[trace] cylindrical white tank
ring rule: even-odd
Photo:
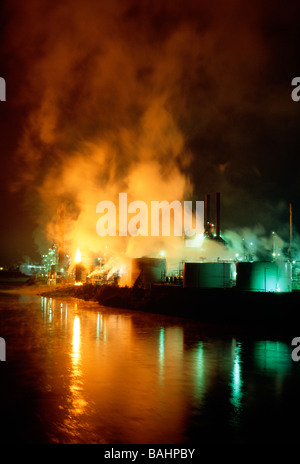
[[[235,273],[235,263],[223,262],[201,263],[192,263],[188,262],[184,264],[184,287],[203,288],[228,288],[232,287]]]
[[[292,268],[291,263],[285,262],[238,262],[237,267],[236,286],[239,290],[263,292],[292,292]]]

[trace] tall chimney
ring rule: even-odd
[[[64,237],[64,231],[65,211],[65,207],[63,202],[61,202],[59,214],[59,245],[58,249],[59,257],[59,266],[60,268],[64,267],[65,261]]]
[[[290,212],[289,216],[290,228],[290,238],[289,255],[289,259],[291,262],[292,256],[292,205],[290,202],[289,208],[289,212]]]
[[[208,194],[205,195],[204,221],[204,229],[206,234],[209,235],[210,235],[210,224],[209,226],[210,220],[210,195]]]
[[[219,237],[220,237],[220,194],[218,191],[216,194],[215,212],[215,218],[216,236]]]

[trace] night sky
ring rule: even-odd
[[[205,193],[221,192],[221,229],[241,232],[246,229],[267,237],[274,230],[286,241],[289,233],[289,202],[293,208],[293,234],[296,244],[300,228],[299,169],[300,143],[300,104],[291,99],[291,80],[300,74],[300,5],[298,1],[233,1],[105,0],[55,2],[47,0],[9,1],[0,2],[0,76],[5,79],[7,88],[6,102],[0,102],[0,181],[1,201],[0,222],[1,232],[0,265],[22,262],[27,256],[38,262],[45,246],[55,241],[55,223],[60,202],[64,200],[69,229],[73,235],[84,229],[85,235],[96,239],[96,202],[113,199],[117,192],[129,192],[135,200],[145,187],[147,199],[170,194],[170,199],[204,199]]]

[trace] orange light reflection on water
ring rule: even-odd
[[[242,416],[246,399],[244,387],[245,383],[244,349],[242,343],[236,340],[203,340],[182,326],[169,322],[165,323],[154,316],[100,307],[97,303],[73,302],[64,303],[50,298],[42,298],[39,340],[43,339],[47,348],[47,362],[42,366],[46,373],[47,389],[52,392],[59,401],[45,408],[48,422],[56,427],[54,442],[66,443],[182,443],[186,438],[186,424],[191,410],[201,414],[205,411],[208,396],[221,385],[226,385],[231,412],[229,416],[231,426],[237,427]],[[279,344],[274,345],[263,343],[254,345],[257,367],[260,372],[274,372],[274,378],[282,380],[290,367],[286,360],[291,358]]]
[[[70,390],[71,396],[70,400],[72,406],[70,410],[70,416],[77,416],[83,414],[85,407],[87,404],[83,396],[83,377],[81,361],[81,342],[80,323],[80,319],[77,315],[74,318],[73,327],[72,350],[70,354],[71,355],[72,365],[70,381]]]

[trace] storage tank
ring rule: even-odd
[[[228,288],[232,287],[235,274],[235,263],[225,262],[199,263],[192,263],[188,262],[184,264],[184,287],[203,288]]]
[[[158,258],[143,257],[139,258],[132,259],[131,270],[131,279],[132,285],[136,285],[143,288],[150,288],[153,283],[157,283],[165,281],[166,275],[166,259]]]
[[[240,290],[262,292],[292,292],[292,265],[288,262],[239,262],[237,265],[236,287]]]
[[[82,268],[82,264],[80,263],[76,263],[75,268],[75,281],[77,282],[81,282],[82,280],[82,273],[83,269]]]

